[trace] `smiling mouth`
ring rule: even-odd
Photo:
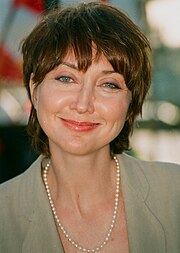
[[[92,130],[96,128],[100,125],[99,123],[89,122],[85,122],[72,120],[66,119],[61,118],[62,121],[65,126],[70,129],[81,132],[82,131],[88,131]]]

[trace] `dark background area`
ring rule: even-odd
[[[0,183],[1,183],[16,176],[20,174],[28,168],[30,164],[34,161],[37,156],[32,147],[30,142],[30,138],[28,136],[26,132],[26,127],[24,126],[10,126],[8,127],[0,127]]]

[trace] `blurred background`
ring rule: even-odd
[[[138,119],[138,123],[135,127],[134,133],[131,139],[131,145],[132,149],[131,154],[141,159],[150,160],[158,160],[162,161],[180,163],[180,57],[180,31],[179,27],[180,21],[180,0],[115,0],[103,1],[100,2],[106,2],[116,6],[124,10],[132,19],[136,23],[141,27],[149,39],[153,49],[153,72],[152,87],[143,109],[143,117]],[[29,138],[26,133],[26,127],[30,109],[30,104],[22,80],[22,60],[19,48],[19,45],[23,38],[26,37],[41,17],[41,13],[58,5],[60,6],[89,1],[55,0],[0,0],[0,183],[17,175],[25,170],[37,156],[31,146]]]

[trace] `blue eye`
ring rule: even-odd
[[[69,83],[73,81],[72,78],[71,78],[67,76],[61,76],[55,79],[64,83]]]
[[[106,82],[108,83],[104,83],[103,86],[104,87],[106,87],[112,89],[121,89],[121,87],[117,84],[110,82]]]

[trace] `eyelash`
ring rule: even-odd
[[[73,81],[73,79],[71,77],[67,76],[60,76],[54,79],[56,80],[64,83],[68,83]],[[70,81],[65,80],[67,81],[61,79],[64,79],[62,78],[67,79]]]
[[[102,85],[103,86],[104,86],[111,89],[121,89],[121,88],[118,84],[111,82],[107,82]],[[108,87],[106,86],[104,85],[108,85]]]

